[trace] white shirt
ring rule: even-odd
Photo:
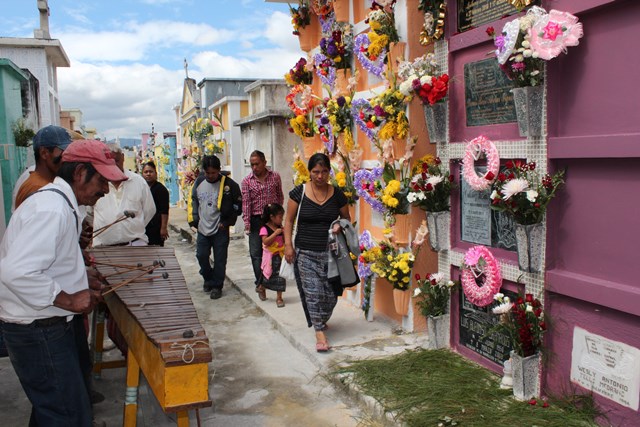
[[[80,247],[78,243],[81,229],[81,216],[78,212],[78,223],[71,208],[61,195],[52,191],[46,191],[32,195],[26,199],[13,214],[0,246],[0,319],[12,323],[30,324],[33,320],[59,316],[68,316],[75,314],[52,305],[60,290],[72,294],[88,288],[87,276]],[[58,177],[51,183],[42,188],[56,188],[66,194],[75,211],[78,211],[77,201],[70,185]]]
[[[120,183],[118,188],[109,182],[109,193],[97,201],[94,210],[93,226],[95,230],[113,223],[124,215],[124,211],[130,211],[135,213],[135,217],[126,219],[110,227],[106,231],[93,238],[93,247],[126,243],[138,239],[148,243],[148,238],[145,233],[145,228],[156,212],[155,204],[148,184],[141,176],[126,169],[125,174],[129,179]]]

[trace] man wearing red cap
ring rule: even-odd
[[[62,425],[85,426],[92,424],[92,413],[89,396],[78,357],[78,348],[70,321],[76,313],[89,313],[100,298],[100,283],[89,281],[78,242],[81,230],[81,219],[78,213],[80,205],[92,206],[109,191],[108,181],[120,182],[127,179],[115,164],[107,147],[99,141],[79,140],[68,146],[62,156],[62,163],[55,180],[25,200],[12,216],[0,246],[0,318],[10,359],[23,388],[32,405],[30,425]]]

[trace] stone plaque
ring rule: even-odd
[[[491,309],[492,305],[485,307],[480,307],[476,306],[467,300],[463,292],[460,292],[460,317],[459,334],[460,344],[470,349],[488,359],[498,364],[502,365],[505,360],[509,359],[509,354],[512,349],[509,337],[506,333],[498,332],[488,335],[489,331],[499,322],[499,316],[492,313]],[[500,291],[514,302],[517,298],[517,293],[502,289]]]
[[[458,31],[463,32],[493,21],[495,21],[505,16],[518,13],[517,9],[508,2],[504,0],[457,0],[458,27]],[[531,3],[539,5],[539,0],[537,0]],[[497,32],[501,29],[496,28]]]
[[[513,95],[510,91],[514,87],[512,83],[501,70],[495,57],[485,60],[464,64],[466,126],[482,126],[516,122],[516,114],[513,102]]]
[[[637,411],[639,407],[640,381],[640,349],[628,345],[621,342],[611,340],[599,335],[593,334],[577,326],[574,328],[571,367],[571,381],[585,388],[633,410]]]
[[[460,180],[461,184],[461,240],[468,242],[491,246],[492,240],[492,214],[490,206],[490,189],[480,192],[472,189],[462,177]],[[482,166],[476,166],[475,169],[477,174],[482,175],[486,173],[486,167]]]

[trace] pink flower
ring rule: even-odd
[[[549,60],[557,57],[560,53],[566,52],[568,46],[577,46],[584,33],[582,24],[578,22],[578,18],[570,13],[552,10],[548,14],[540,17],[529,31],[529,39],[532,50],[537,53],[539,58],[545,60]]]
[[[562,27],[558,24],[555,22],[550,21],[543,29],[544,36],[542,37],[550,40],[555,41],[558,36],[563,34],[562,33]]]

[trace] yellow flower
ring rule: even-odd
[[[354,146],[354,142],[352,134],[350,130],[351,129],[346,129],[344,133],[344,139],[343,139],[346,152],[351,152]]]
[[[409,283],[410,279],[409,276],[405,276],[404,278],[403,276],[402,282],[407,283]]]
[[[379,132],[379,139],[383,140],[388,139],[393,139],[396,131],[395,132],[396,124],[391,121],[387,121],[380,131]]]
[[[336,62],[337,63],[342,61],[342,58],[340,56],[336,56],[338,57],[334,58],[334,62]]]
[[[343,179],[338,181],[338,186],[341,187],[345,187],[347,183],[346,180]]]
[[[380,29],[381,27],[381,23],[377,21],[371,20],[369,21],[369,25],[371,29],[371,30],[376,31]]]
[[[299,124],[301,125],[305,124],[307,120],[306,116],[302,115],[299,115],[295,117],[295,121]]]
[[[389,261],[393,261],[393,256],[391,255],[387,255],[387,260]]]
[[[225,147],[226,144],[224,140],[220,140],[218,145],[221,149]]]

